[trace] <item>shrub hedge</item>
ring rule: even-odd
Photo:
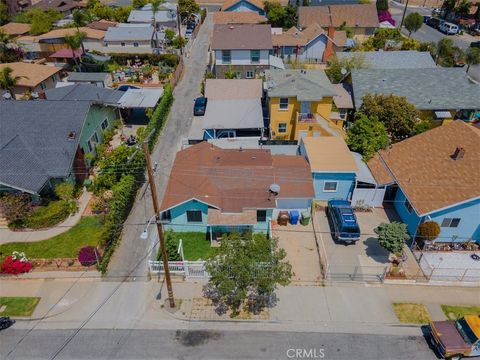
[[[76,206],[75,202],[71,201],[61,200],[56,201],[51,201],[48,205],[40,207],[32,212],[31,214],[24,219],[24,227],[34,229],[47,228],[56,225],[66,219],[70,214],[76,210]]]
[[[113,151],[107,158],[100,162],[100,174],[97,179],[95,187],[97,191],[103,190],[111,188],[112,192],[112,196],[108,201],[107,206],[109,210],[106,216],[100,241],[100,245],[104,247],[105,251],[101,260],[98,266],[98,270],[105,274],[107,270],[110,259],[121,236],[124,222],[128,216],[134,201],[137,191],[144,179],[144,174],[140,169],[145,165],[143,154],[140,150],[130,162],[126,160],[133,154],[134,148],[120,146]],[[167,119],[173,99],[172,87],[168,85],[164,89],[164,93],[162,98],[152,115],[149,123],[139,140],[142,142],[149,133],[153,131],[153,133],[149,140],[149,148],[152,150],[157,140],[159,134]]]

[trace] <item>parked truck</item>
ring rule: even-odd
[[[480,315],[467,315],[455,321],[450,320],[446,321],[432,321],[429,326],[429,341],[439,355],[446,359],[458,360],[464,357],[471,357],[480,356]]]

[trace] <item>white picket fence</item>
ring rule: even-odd
[[[205,261],[172,261],[167,265],[169,265],[170,274],[181,275],[185,276],[187,280],[190,279],[209,279],[209,275],[205,269]],[[150,273],[156,273],[156,274],[164,272],[164,266],[162,261],[155,261],[149,260],[149,269]]]

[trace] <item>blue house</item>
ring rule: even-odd
[[[322,136],[320,137],[304,137],[301,142],[299,150],[301,155],[305,157],[309,163],[311,170],[316,200],[321,200],[326,201],[332,199],[341,199],[351,201],[352,205],[356,206],[365,205],[373,207],[381,206],[385,192],[385,186],[379,185],[376,181],[360,155],[349,150],[343,138],[331,136]]]
[[[387,187],[384,201],[392,202],[402,221],[407,225],[409,234],[414,237],[420,224],[426,221],[436,221],[442,229],[436,242],[465,242],[471,240],[480,243],[480,130],[469,124],[459,120],[446,125],[441,126],[393,145],[389,149],[381,151],[367,163],[376,180]]]
[[[227,0],[222,6],[220,11],[231,12],[246,12],[244,11],[256,12],[262,16],[267,16],[265,11],[263,2],[259,0]]]
[[[203,141],[177,153],[161,207],[161,215],[165,228],[178,232],[205,232],[212,241],[217,240],[225,233],[234,232],[258,232],[269,233],[271,219],[277,217],[280,210],[294,210],[303,211],[310,208],[314,193],[308,164],[302,156],[272,155],[269,150],[222,149]]]

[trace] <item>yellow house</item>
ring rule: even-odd
[[[270,120],[270,135],[273,140],[298,140],[307,136],[337,136],[342,134],[341,128],[335,126],[331,119],[333,97],[337,95],[335,88],[330,82],[323,71],[317,70],[266,70],[265,75],[265,86],[267,91]]]

